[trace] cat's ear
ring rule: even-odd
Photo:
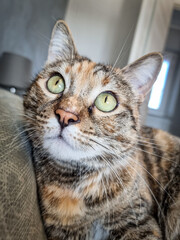
[[[77,52],[69,29],[65,22],[63,20],[59,20],[55,25],[53,29],[53,30],[50,42],[48,54],[47,63],[49,63],[53,62],[57,60],[62,60],[73,59],[75,55]]]
[[[138,94],[139,100],[141,102],[143,102],[145,97],[148,93],[151,90],[152,86],[156,80],[161,68],[163,60],[163,56],[159,53],[151,53],[147,55],[146,55],[139,59],[122,69],[122,72],[124,79],[130,83],[134,91],[134,92]]]

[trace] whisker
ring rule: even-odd
[[[125,192],[126,192],[126,196],[128,194],[126,186],[125,188],[122,180],[121,180],[117,172],[114,168],[112,164],[105,158],[103,158],[103,159],[112,171],[112,173],[113,173],[120,184]],[[128,197],[127,199],[128,201],[133,213],[136,219],[136,215],[133,208],[132,201],[131,203]],[[128,171],[127,171],[129,175],[130,176],[131,176]],[[137,219],[135,220],[137,221]],[[136,223],[137,226],[137,222]]]
[[[147,172],[153,180],[155,180],[159,186],[163,191],[167,193],[167,194],[172,200],[174,203],[174,200],[166,190],[156,178],[142,165],[136,161],[136,165],[137,164]]]
[[[165,217],[163,213],[160,205],[158,201],[150,187],[143,177],[142,178],[141,174],[137,173],[139,172],[135,170],[137,169],[133,168],[133,169],[140,178],[142,179],[146,186],[149,190],[156,203],[161,214],[165,222]]]
[[[90,138],[89,139],[89,140],[99,145],[107,150],[109,150],[109,149],[100,143]]]
[[[121,56],[124,49],[126,45],[132,31],[135,25],[133,24],[129,32],[128,31],[128,35],[127,35],[125,40],[119,53],[116,59],[114,64],[113,65],[109,75],[111,75],[111,74],[115,67],[118,61]]]
[[[133,149],[141,151],[149,154],[156,157],[164,159],[168,161],[174,162],[174,163],[176,162],[172,160],[172,159],[164,157],[154,153],[152,153],[148,151],[146,151],[142,149],[139,147],[140,148],[133,146],[132,147]]]

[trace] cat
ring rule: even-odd
[[[141,126],[140,121],[139,107],[155,81],[161,68],[163,58],[160,53],[152,53],[148,54],[122,69],[95,63],[89,59],[78,54],[69,29],[65,22],[60,20],[55,25],[50,43],[46,65],[33,82],[24,97],[24,104],[25,118],[33,149],[33,159],[37,183],[40,208],[48,240],[71,240],[100,239],[137,240],[141,239],[148,240],[180,240],[180,139],[158,129]]]

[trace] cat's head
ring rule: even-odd
[[[162,62],[162,55],[158,53],[152,53],[141,58],[122,69],[118,69],[113,67],[95,63],[87,58],[81,57],[77,52],[68,28],[63,21],[58,21],[54,28],[49,48],[48,58],[44,69],[40,72],[28,91],[24,99],[24,104],[26,119],[29,129],[29,134],[33,142],[34,146],[45,152],[51,157],[58,161],[85,161],[91,164],[101,164],[102,160],[114,156],[118,156],[121,163],[121,157],[129,151],[136,142],[139,128],[139,106],[151,88],[160,70]]]

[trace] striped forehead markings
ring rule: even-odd
[[[105,86],[110,82],[110,78],[106,76],[106,77],[102,79],[102,85]]]
[[[78,67],[77,70],[78,75],[82,70],[82,63],[80,62]]]
[[[70,65],[68,65],[65,70],[65,73],[68,74],[69,73],[71,68]]]
[[[105,73],[109,73],[110,71],[109,67],[104,65],[98,64],[97,66],[96,64],[95,70],[93,74],[96,74],[101,71]]]
[[[66,73],[71,75],[70,78],[71,83],[70,84],[68,92],[72,95],[80,96],[81,94],[85,95],[91,93],[89,92],[95,91],[93,95],[94,95],[98,94],[100,89],[104,87],[108,84],[110,83],[109,70],[111,70],[107,67],[103,65],[92,62],[85,59],[84,61],[76,61],[71,65],[66,66],[65,71]]]
[[[93,69],[96,64],[94,62],[90,62],[85,60],[85,61],[75,64],[73,68],[73,72],[76,77],[74,79],[74,93],[77,95],[79,95],[82,90],[82,89],[86,89],[89,84],[90,84],[93,79]]]

